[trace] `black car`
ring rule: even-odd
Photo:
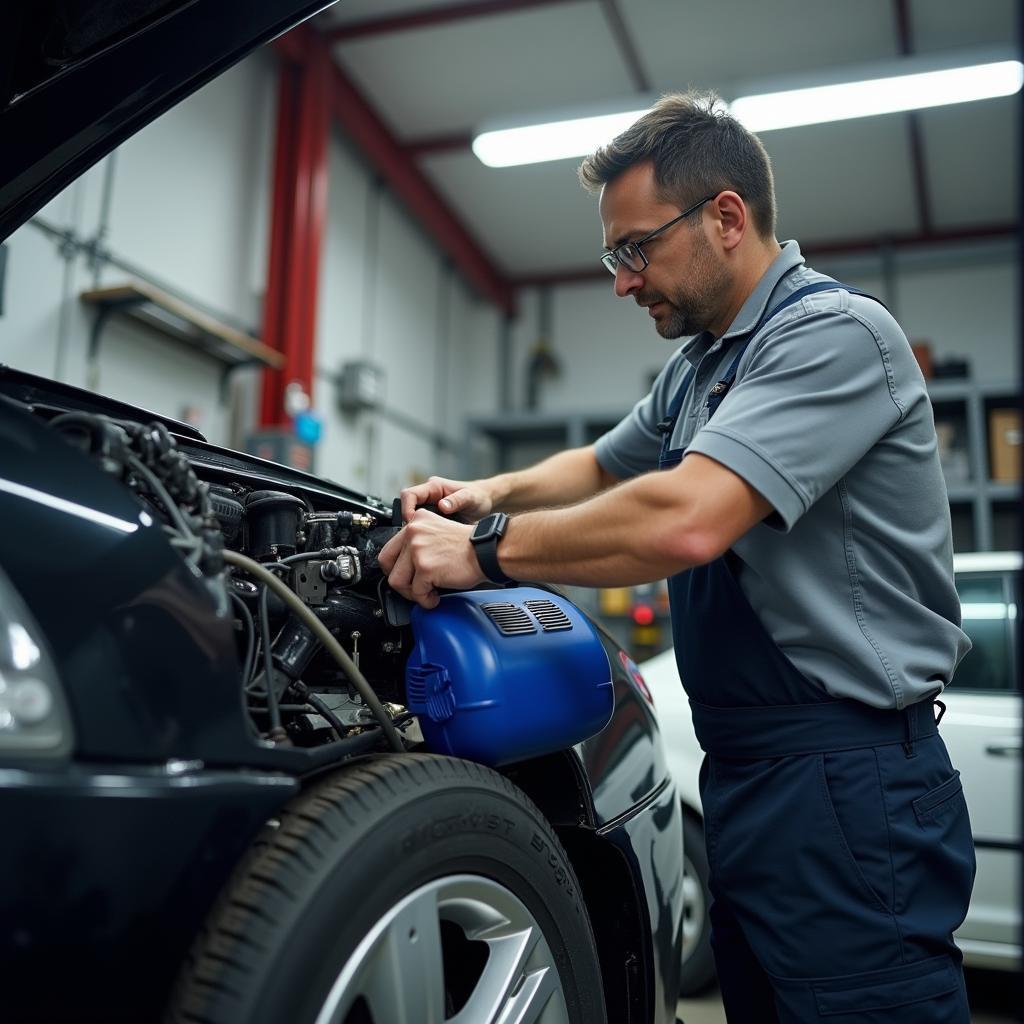
[[[388,589],[376,555],[398,527],[392,505],[283,466],[214,446],[186,424],[12,369],[0,368],[0,1012],[3,1021],[131,1021],[398,1024],[415,1021],[655,1024],[674,1020],[682,926],[682,823],[646,687],[630,658],[556,591],[517,586],[448,594],[434,613],[412,608]],[[240,8],[207,0],[139,0],[101,4],[53,0],[10,5],[0,16],[0,240],[121,140],[250,51],[325,4],[254,0]]]

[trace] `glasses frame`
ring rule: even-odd
[[[643,252],[641,246],[660,235],[674,225],[698,210],[706,203],[716,197],[717,193],[705,197],[667,222],[652,231],[638,240],[625,242],[611,250],[606,250],[601,256],[602,265],[614,276],[621,265],[633,273],[642,273],[649,265],[650,261]],[[631,266],[620,257],[620,251],[630,245],[635,248],[642,264],[638,269]]]

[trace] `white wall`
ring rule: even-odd
[[[324,436],[316,455],[318,471],[356,489],[391,497],[409,482],[434,473],[456,474],[461,458],[432,434],[461,444],[467,411],[493,413],[497,399],[498,313],[471,293],[386,188],[381,188],[343,139],[335,133],[329,147],[329,209],[319,288],[314,408],[324,419]],[[124,144],[41,211],[41,218],[84,239],[94,237],[100,225],[104,183],[113,174],[105,244],[121,261],[235,325],[258,333],[265,287],[275,114],[276,59],[263,50],[234,68]],[[58,243],[31,224],[11,236],[5,314],[0,319],[0,360],[18,368],[60,379],[179,419],[191,412],[211,441],[240,445],[256,422],[259,372],[247,369],[235,373],[228,403],[220,391],[220,363],[116,315],[104,327],[98,361],[91,367],[86,357],[94,312],[77,298],[84,290],[128,281],[129,274],[110,265],[97,277],[83,255],[63,260]],[[384,411],[344,416],[336,406],[333,377],[348,359],[371,359],[386,371]],[[376,249],[370,228],[376,217]]]
[[[388,497],[396,495],[402,487],[434,473],[455,473],[459,463],[458,454],[437,443],[431,433],[460,444],[467,409],[494,411],[497,386],[495,359],[499,318],[486,303],[473,296],[386,188],[379,187],[340,137],[331,141],[328,228],[321,266],[318,314],[314,405],[324,419],[325,431],[317,456],[317,470],[358,489]],[[337,406],[334,380],[345,361],[368,360],[384,370],[384,408],[378,412],[345,413]]]
[[[39,217],[84,239],[95,238],[100,226],[105,179],[112,173],[111,201],[104,244],[114,255],[175,292],[251,331],[259,322],[266,261],[276,60],[263,50],[232,69],[129,140],[45,207]],[[179,418],[191,410],[200,428],[213,440],[225,441],[230,431],[230,409],[221,399],[219,362],[131,322],[114,316],[104,330],[97,364],[87,366],[88,341],[95,314],[77,299],[82,290],[127,282],[129,273],[108,264],[98,276],[82,254],[65,261],[54,240],[29,223],[11,237],[5,314],[0,320],[0,360],[21,369],[52,377]],[[242,370],[234,390],[253,392],[255,371]]]
[[[972,380],[1016,383],[1019,378],[1019,268],[1014,247],[1009,241],[988,244],[894,255],[892,271],[885,273],[880,256],[808,260],[814,268],[878,296],[893,309],[911,341],[928,341],[936,359],[959,357],[969,360]],[[615,299],[610,280],[568,285],[552,288],[550,346],[562,367],[562,376],[541,383],[539,408],[545,412],[628,410],[678,343],[662,340],[643,311],[630,300]],[[517,408],[525,403],[527,364],[541,331],[538,324],[538,295],[535,288],[522,296],[523,313],[515,329],[514,391]]]

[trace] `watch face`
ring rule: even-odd
[[[476,543],[497,539],[504,535],[504,529],[508,516],[502,513],[496,513],[487,516],[478,522],[471,536],[471,540]]]

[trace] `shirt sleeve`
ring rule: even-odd
[[[688,364],[681,352],[677,351],[658,374],[650,390],[618,424],[599,438],[594,445],[595,455],[601,467],[619,479],[627,479],[658,468],[662,436],[656,425],[667,415],[674,389],[685,374]]]
[[[849,308],[797,312],[751,345],[736,381],[711,421],[698,432],[687,450],[711,457],[742,477],[771,503],[776,512],[765,523],[787,532],[818,499],[835,484],[902,418],[904,411],[895,384],[893,362],[909,372],[913,357],[906,339],[896,322],[874,302],[871,320]]]

